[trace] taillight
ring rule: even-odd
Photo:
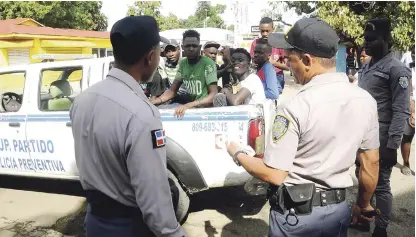
[[[250,120],[249,125],[248,144],[250,145],[255,152],[255,157],[259,158],[263,158],[264,155],[265,143],[264,129],[265,129],[264,125],[264,121],[265,120],[261,119]]]

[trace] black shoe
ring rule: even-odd
[[[387,230],[385,228],[375,227],[374,231],[372,235],[372,237],[387,237]]]

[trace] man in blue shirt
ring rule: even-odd
[[[269,62],[269,58],[272,52],[272,48],[266,41],[260,40],[256,45],[254,51],[254,63],[257,64],[257,74],[260,78],[263,84],[265,92],[266,98],[274,100],[278,99],[280,94],[282,93],[283,83],[283,78],[277,76],[274,66]],[[281,78],[280,82],[278,78]]]

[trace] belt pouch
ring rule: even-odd
[[[291,208],[295,209],[296,213],[299,215],[308,215],[312,213],[313,203],[313,199],[315,191],[315,184],[313,183],[308,183],[304,184],[297,184],[293,186],[286,186],[286,195],[281,195],[286,197],[285,200],[285,204],[286,208],[291,209]]]
[[[284,201],[285,185],[283,184],[279,186],[270,185],[270,186],[268,190],[268,197],[270,205],[274,210],[282,214],[286,211],[285,204],[284,206]]]

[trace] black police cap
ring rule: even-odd
[[[273,33],[268,36],[268,42],[273,48],[290,49],[297,49],[317,57],[326,58],[331,58],[335,56],[338,50],[339,38],[335,31],[324,21],[317,18],[305,18],[296,22],[292,28],[288,31],[286,35],[279,33]]]
[[[138,60],[147,52],[153,47],[161,42],[166,43],[170,43],[167,39],[159,35],[159,30],[158,25],[156,21],[153,17],[149,16],[130,16],[122,19],[116,22],[113,26],[110,33],[110,39],[113,49],[115,56],[124,57],[126,61]],[[130,54],[136,54],[138,57],[132,57],[134,56]],[[127,62],[130,63],[135,63],[133,62]]]
[[[371,32],[375,34],[383,37],[386,38],[390,36],[391,28],[390,22],[388,19],[384,18],[381,18],[377,19],[372,19],[367,22],[365,26],[365,32]]]

